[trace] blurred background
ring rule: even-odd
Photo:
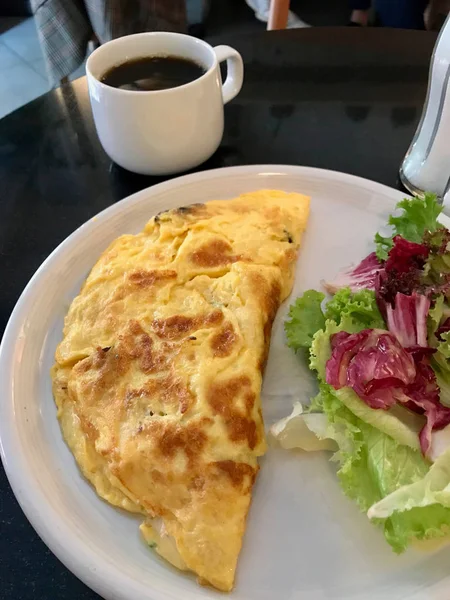
[[[264,6],[270,4],[268,0],[175,0],[177,15],[183,14],[176,23],[164,21],[164,13],[154,26],[147,21],[145,27],[134,18],[138,12],[142,12],[143,0],[117,0],[117,4],[123,1],[127,7],[122,13],[123,19],[130,21],[130,26],[117,30],[117,23],[108,30],[109,23],[102,23],[108,16],[107,9],[102,14],[98,7],[108,5],[108,0],[0,0],[0,118],[66,81],[84,76],[86,55],[101,41],[117,36],[114,32],[121,34],[141,30],[162,29],[185,30],[198,37],[239,34],[267,28]],[[375,26],[392,25],[401,27],[439,29],[449,9],[449,0],[376,0],[372,2],[364,0],[292,0],[290,26],[359,26],[366,25]],[[156,0],[163,3],[166,13],[172,5],[172,0]],[[413,9],[419,12],[419,19],[411,21],[409,13]],[[395,5],[395,22],[389,18]]]

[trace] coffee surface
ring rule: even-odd
[[[148,91],[163,90],[177,87],[192,82],[207,71],[203,66],[189,59],[175,56],[149,56],[127,61],[111,68],[101,77],[100,82],[119,89],[138,91]]]

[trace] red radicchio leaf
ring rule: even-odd
[[[390,251],[384,268],[377,273],[375,284],[375,288],[377,303],[381,313],[386,318],[386,308],[388,304],[393,304],[397,294],[411,295],[415,291],[419,291],[422,287],[421,280],[424,264],[430,252],[426,245],[410,242],[398,235],[394,237],[394,245]]]
[[[325,289],[330,293],[335,294],[340,288],[349,287],[353,293],[361,289],[365,289],[374,290],[377,274],[383,269],[383,265],[379,260],[374,251],[364,259],[355,267],[349,267],[337,275],[335,279],[329,282],[323,282]]]
[[[419,435],[421,448],[424,455],[429,450],[432,431],[443,428],[450,423],[450,409],[440,404],[439,389],[435,374],[429,363],[429,356],[433,349],[414,346],[407,350],[402,347],[396,337],[390,333],[382,330],[368,329],[355,334],[340,332],[331,338],[332,354],[326,365],[326,381],[336,389],[348,386],[371,408],[386,410],[398,402],[414,412],[421,414],[426,418],[426,422]]]
[[[446,407],[440,403],[440,392],[435,373],[429,363],[429,357],[420,358],[416,363],[416,376],[414,382],[405,388],[405,395],[409,400],[404,403],[406,407],[426,417],[426,422],[419,435],[420,447],[425,455],[429,449],[431,442],[431,435],[432,431],[441,429],[450,423],[450,408]]]
[[[424,244],[417,244],[406,240],[400,236],[395,236],[394,245],[383,268],[376,274],[375,287],[376,298],[379,309],[386,320],[387,314],[387,304],[394,305],[394,301],[397,294],[411,295],[416,292],[431,298],[435,295],[449,292],[450,284],[450,273],[441,273],[437,276],[424,271],[425,264],[446,250],[450,239],[450,233],[446,230],[438,230],[434,234],[424,235]]]
[[[426,296],[414,293],[407,295],[401,293],[397,293],[394,300],[395,304],[387,304],[386,309],[386,318],[389,331],[395,335],[400,343],[404,348],[427,347],[427,318],[430,306],[430,301]]]
[[[327,362],[326,369],[326,381],[338,389],[347,385],[347,371],[351,360],[359,350],[364,340],[366,339],[368,330],[365,330],[359,333],[351,334],[343,331],[333,335],[331,338],[332,356]]]
[[[326,381],[337,389],[346,386],[351,387],[370,407],[387,409],[397,401],[397,397],[405,386],[413,382],[416,373],[413,358],[401,346],[395,337],[387,332],[380,330],[368,329],[356,334],[348,334],[344,340],[342,333],[336,342],[332,337],[332,354],[326,366]]]
[[[399,274],[394,272],[388,273],[383,270],[377,274],[377,278],[375,284],[375,291],[378,308],[385,319],[387,318],[387,313],[386,309],[388,304],[393,304],[396,295],[399,293],[406,295],[411,295],[413,291],[420,288],[420,272],[413,270]]]
[[[397,274],[402,273],[406,273],[412,269],[418,270],[422,270],[430,252],[427,246],[408,241],[398,234],[393,239],[394,244],[389,253],[388,258],[385,264],[385,269],[388,273],[394,270]]]
[[[437,350],[436,348],[415,346],[415,347],[408,348],[408,352],[412,355],[416,363],[424,357],[428,357],[435,353]]]

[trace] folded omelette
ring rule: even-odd
[[[153,217],[139,235],[123,235],[113,242],[98,260],[69,310],[52,372],[53,388],[62,432],[82,472],[100,496],[115,506],[142,515],[141,531],[148,544],[177,568],[197,573],[199,581],[227,591],[232,588],[254,482],[258,469],[257,458],[265,452],[266,446],[260,400],[262,375],[269,348],[271,327],[279,305],[291,291],[297,252],[309,212],[309,198],[298,194],[263,190],[226,201],[213,201],[170,210]]]

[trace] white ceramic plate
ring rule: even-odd
[[[182,177],[137,193],[102,212],[82,226],[54,251],[33,277],[16,306],[5,333],[0,356],[0,432],[4,464],[14,492],[30,522],[52,550],[71,571],[108,600],[203,600],[221,596],[212,589],[199,587],[193,577],[183,575],[161,560],[142,542],[138,530],[139,520],[102,502],[79,473],[73,458],[62,440],[51,392],[49,372],[56,346],[62,335],[63,319],[69,305],[100,253],[115,237],[126,232],[138,232],[152,215],[164,209],[217,198],[230,198],[247,191],[268,187],[301,192],[312,196],[311,217],[300,255],[293,297],[311,287],[319,288],[321,279],[333,276],[340,268],[365,256],[371,249],[371,239],[403,194],[376,183],[345,174],[310,168],[277,166],[247,166],[211,171]],[[381,534],[341,492],[327,453],[297,454],[271,449],[261,461],[261,471],[257,482],[232,600],[401,600],[447,600],[450,596],[450,548],[426,555],[412,549],[400,556],[394,555]],[[263,409],[267,427],[290,411],[293,399],[309,396],[315,388],[309,372],[283,343],[283,324],[289,301],[278,312],[263,389]]]

